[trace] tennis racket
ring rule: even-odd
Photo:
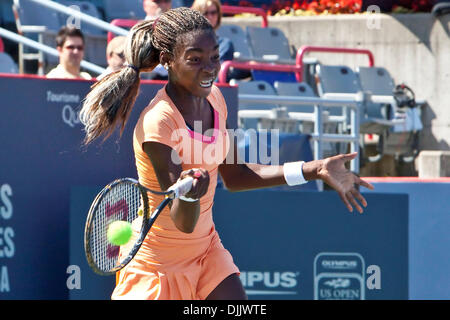
[[[97,274],[104,275],[111,275],[123,268],[131,261],[138,251],[152,225],[164,208],[174,199],[184,195],[192,188],[193,177],[188,177],[178,181],[165,192],[156,191],[143,187],[137,180],[130,178],[124,178],[116,180],[104,187],[98,194],[91,205],[87,218],[85,226],[84,240],[85,252],[88,264]],[[126,221],[132,224],[133,230],[140,230],[138,238],[134,236],[124,245],[120,246],[116,246],[110,243],[107,238],[107,233],[109,225],[117,220]],[[163,195],[164,199],[152,213],[149,212],[148,199],[147,192],[159,195]]]

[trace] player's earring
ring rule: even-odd
[[[169,68],[168,63],[165,63],[164,67],[167,71]]]

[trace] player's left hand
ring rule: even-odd
[[[361,213],[363,213],[363,207],[367,207],[367,201],[361,194],[359,190],[359,186],[362,186],[372,190],[374,189],[373,185],[365,181],[345,167],[345,163],[354,159],[357,155],[357,152],[349,154],[343,154],[323,159],[320,167],[318,171],[318,176],[322,180],[336,191],[350,212],[353,212],[353,206]]]

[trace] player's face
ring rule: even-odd
[[[211,91],[211,88],[217,76],[220,69],[219,49],[216,36],[213,31],[199,31],[186,34],[178,39],[174,49],[174,56],[171,62],[169,62],[169,81],[180,89],[195,96],[202,97],[207,97]]]

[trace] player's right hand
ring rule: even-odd
[[[193,199],[199,199],[207,193],[209,187],[210,179],[209,174],[207,170],[202,168],[196,168],[182,171],[180,175],[180,179],[184,179],[186,177],[190,176],[194,179],[193,184],[191,190],[184,196]]]

